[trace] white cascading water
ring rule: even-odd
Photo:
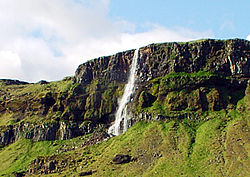
[[[118,104],[118,109],[115,115],[115,123],[109,128],[108,133],[108,134],[112,136],[116,136],[125,132],[129,127],[129,122],[131,118],[128,114],[127,109],[127,105],[130,101],[134,91],[135,80],[136,74],[137,62],[139,55],[139,49],[136,49],[134,53],[130,70],[130,72],[127,84],[125,86],[124,92]]]

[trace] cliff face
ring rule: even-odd
[[[247,176],[249,167],[248,158],[249,140],[248,140],[250,104],[250,41],[234,39],[232,40],[205,40],[183,43],[171,43],[153,44],[140,48],[136,76],[135,91],[128,107],[133,116],[131,124],[136,124],[123,135],[108,140],[107,129],[113,121],[119,98],[122,94],[129,75],[129,70],[135,50],[126,51],[115,55],[97,58],[80,65],[73,77],[67,77],[60,81],[54,82],[41,81],[34,84],[12,80],[0,80],[0,176],[21,175],[42,175],[53,174],[53,176],[79,176],[87,174],[94,176],[162,176],[166,175],[171,176]],[[116,164],[111,162],[116,153],[120,157],[129,157],[125,164]]]
[[[217,111],[223,109],[234,109],[237,102],[244,96],[244,92],[250,75],[250,48],[249,41],[237,39],[232,40],[206,40],[184,43],[173,43],[153,44],[140,48],[137,73],[136,88],[133,101],[129,106],[131,111],[134,115],[133,122],[140,120],[159,120],[173,118],[177,118],[182,119],[186,118],[195,119],[204,111]],[[97,128],[107,128],[114,119],[114,114],[116,110],[118,98],[122,95],[124,85],[127,81],[129,73],[129,68],[132,61],[134,50],[130,50],[112,56],[102,57],[90,61],[83,64],[78,67],[73,78],[66,78],[62,81],[49,83],[45,82],[41,82],[36,84],[30,84],[22,82],[6,80],[1,81],[0,103],[1,127],[0,141],[3,146],[16,141],[22,137],[37,140],[44,140],[67,139],[90,133]]]
[[[133,50],[129,50],[131,51],[121,52],[123,53],[117,53],[116,55],[105,57],[101,57],[97,59],[95,59],[80,65],[77,69],[75,74],[74,81],[75,83],[86,84],[90,84],[94,79],[101,78],[106,82],[109,83],[113,81],[120,82],[126,82],[128,76],[129,68],[130,65],[132,61],[130,60],[133,58],[133,54],[134,54]]]
[[[187,110],[195,111],[199,110],[203,111],[223,109],[230,105],[235,105],[237,97],[234,93],[242,94],[246,87],[250,74],[250,50],[249,41],[236,39],[223,41],[219,40],[204,40],[186,43],[174,43],[152,44],[140,49],[140,56],[138,60],[136,86],[135,97],[130,109],[135,115],[135,122],[141,118],[138,117],[148,117],[152,118],[153,113],[157,117],[165,116],[169,117],[173,111],[179,116],[178,111],[183,111]],[[86,84],[100,82],[103,88],[96,87],[93,91],[93,97],[100,97],[95,100],[102,100],[102,94],[109,89],[118,90],[120,87],[112,87],[113,82],[118,85],[124,83],[128,77],[128,68],[133,56],[133,51],[128,51],[112,56],[96,59],[79,66],[73,81],[80,84],[85,88]],[[117,103],[116,98],[112,98],[112,103],[108,106],[112,108],[108,115],[114,113]],[[90,106],[96,108],[96,115],[100,115],[98,111],[102,104],[97,102]],[[157,104],[161,105],[159,109],[155,109]],[[183,94],[176,94],[177,91]],[[227,90],[226,94],[223,90]]]
[[[142,55],[140,59],[139,69],[139,73],[138,73],[140,77],[139,82],[143,82],[157,77],[163,76],[172,72],[182,72],[191,73],[201,71],[208,71],[221,74],[225,76],[249,76],[250,72],[249,63],[250,63],[249,58],[249,42],[244,40],[230,40],[226,41],[208,40],[204,40],[199,42],[191,43],[185,43],[181,44],[177,43],[173,43],[154,45],[150,45],[146,47],[141,50]]]
[[[158,77],[166,75],[172,72],[184,72],[188,73],[197,72],[201,70],[214,72],[222,74],[226,76],[245,76],[249,77],[250,72],[249,63],[249,41],[237,39],[233,40],[228,40],[224,41],[218,40],[204,40],[186,43],[174,43],[152,44],[142,48],[140,48],[140,56],[138,68],[138,82],[141,83],[152,79]],[[133,55],[133,51],[126,51],[128,52],[119,53],[113,56],[98,58],[84,64],[80,65],[76,71],[76,74],[74,78],[74,82],[84,84],[89,84],[91,81],[99,78],[103,78],[109,82],[113,81],[124,82],[128,75],[128,68],[130,65]]]

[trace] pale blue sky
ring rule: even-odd
[[[245,39],[250,32],[250,0],[111,0],[109,15],[112,19],[121,19],[137,24],[137,31],[148,30],[142,26],[146,23],[150,23],[159,24],[169,28],[181,27],[190,29],[194,31],[204,31],[211,30],[215,38],[229,38],[236,37]]]

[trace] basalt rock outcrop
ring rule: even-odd
[[[243,97],[250,75],[250,50],[249,41],[237,39],[231,40],[203,40],[185,43],[173,43],[153,44],[140,48],[140,55],[137,66],[136,89],[132,103],[130,105],[130,111],[135,115],[133,122],[139,121],[138,114],[145,115],[149,115],[153,114],[157,117],[181,117],[186,114],[178,113],[181,111],[214,111],[234,107],[238,100]],[[102,89],[98,88],[94,89],[94,95],[98,95],[101,98],[100,92],[109,88],[111,83],[122,84],[128,77],[128,63],[131,63],[133,51],[127,51],[113,56],[103,57],[88,62],[79,66],[72,82],[80,84],[83,88],[86,84],[98,82],[102,83]],[[110,77],[110,73],[119,73],[118,78]],[[94,107],[100,108],[102,106],[95,101]],[[117,103],[114,100],[110,107],[115,108]],[[111,86],[114,92],[120,88]],[[114,120],[109,115],[106,119]],[[114,65],[114,58],[116,62]]]
[[[228,40],[224,41],[216,40],[204,40],[193,43],[192,42],[186,43],[171,43],[154,45],[154,44],[145,47],[141,49],[141,57],[139,61],[138,74],[139,77],[138,82],[142,82],[158,77],[166,75],[172,72],[181,72],[192,73],[200,71],[208,71],[221,74],[225,76],[230,76],[249,77],[250,73],[250,69],[249,67],[250,63],[249,59],[250,55],[249,52],[250,48],[249,45],[249,41],[236,39],[234,40]]]
[[[77,69],[75,73],[75,76],[73,81],[76,83],[85,84],[89,84],[94,80],[98,78],[102,78],[105,82],[109,83],[113,81],[118,82],[126,82],[128,76],[130,64],[131,64],[134,52],[132,51],[134,50],[129,50],[131,51],[122,52],[112,56],[105,57],[101,57],[97,59],[95,59],[80,65]]]
[[[245,91],[250,77],[250,42],[246,40],[236,39],[231,40],[205,40],[183,43],[171,43],[153,44],[140,48],[136,76],[136,90],[133,97],[133,101],[128,105],[130,112],[134,114],[133,122],[140,120],[146,120],[185,119],[185,118],[196,119],[201,118],[201,112],[208,111],[217,111],[223,109],[234,109],[238,101],[245,95]],[[0,80],[0,145],[6,145],[12,143],[21,138],[29,138],[37,141],[46,140],[67,139],[90,133],[97,129],[107,129],[114,119],[114,114],[118,104],[118,99],[122,94],[124,85],[127,81],[129,73],[129,68],[133,58],[134,50],[129,50],[115,55],[97,58],[80,65],[77,69],[74,77],[69,77],[57,82],[41,82],[34,84],[29,84],[25,82],[6,80]]]
[[[32,139],[36,141],[53,140],[62,140],[69,139],[82,135],[88,134],[94,132],[95,127],[96,129],[99,128],[91,124],[79,125],[75,124],[71,125],[64,123],[66,122],[58,121],[60,122],[50,123],[44,123],[36,125],[37,124],[31,123],[26,123],[22,122],[16,125],[2,126],[1,125],[2,130],[4,130],[0,135],[0,141],[1,145],[7,145],[16,141],[21,138]]]
[[[182,72],[191,73],[203,70],[219,73],[228,76],[249,77],[250,73],[249,64],[250,66],[249,56],[250,58],[249,49],[250,51],[249,41],[238,39],[232,40],[205,40],[183,43],[173,43],[151,44],[145,47],[140,48],[140,56],[137,75],[138,75],[138,82],[142,83],[158,77],[166,75],[172,72]],[[88,62],[79,66],[77,70],[74,79],[75,83],[87,84],[96,79],[103,78],[109,82],[114,81],[126,81],[128,74],[128,68],[133,56],[133,50],[117,54],[116,55],[107,57],[101,57]]]

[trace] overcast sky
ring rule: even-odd
[[[250,40],[250,25],[249,21],[250,17],[250,0],[180,0],[176,1],[164,0],[156,0],[152,1],[142,0],[0,0],[0,78],[8,78],[34,82],[41,80],[59,80],[66,76],[74,75],[74,72],[79,64],[96,57],[114,54],[118,52],[143,46],[151,43],[173,41],[187,41],[202,38],[241,38]]]

